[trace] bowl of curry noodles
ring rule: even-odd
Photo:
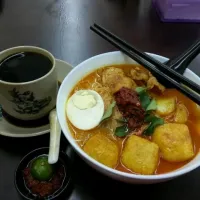
[[[82,159],[92,167],[102,173],[114,179],[126,182],[145,184],[162,182],[179,176],[189,172],[196,168],[200,165],[200,155],[198,154],[200,147],[200,107],[178,91],[162,81],[161,77],[155,77],[146,69],[122,53],[117,51],[98,55],[88,59],[77,66],[66,76],[60,87],[57,99],[57,111],[58,117],[63,133],[73,148]],[[185,76],[200,84],[200,78],[187,68]],[[153,54],[149,54],[163,63],[168,58]]]

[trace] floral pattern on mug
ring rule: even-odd
[[[52,98],[49,96],[42,99],[36,99],[33,92],[29,91],[24,91],[26,92],[20,93],[15,87],[13,90],[9,91],[10,95],[12,96],[12,100],[11,101],[16,105],[17,109],[13,109],[17,112],[21,114],[35,114],[39,113],[42,109],[49,105],[50,101],[51,103]]]

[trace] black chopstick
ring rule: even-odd
[[[143,58],[142,57],[121,44],[119,43],[114,39],[105,33],[95,27],[92,26],[89,28],[106,40],[119,49],[131,58],[148,69],[149,70],[156,76],[159,77],[159,76],[163,78],[166,81],[170,83],[177,89],[187,96],[192,100],[198,104],[200,104],[200,99],[199,95],[187,89],[175,80],[170,77],[158,69],[152,64]]]
[[[129,44],[125,41],[120,38],[104,28],[96,24],[94,24],[94,27],[98,30],[99,30],[112,38],[117,42],[119,43],[133,52],[137,54],[142,58],[149,62],[159,69],[159,70],[163,72],[169,76],[173,79],[177,81],[181,82],[190,88],[198,93],[200,93],[200,86],[187,78],[183,76],[177,72],[160,62],[148,55],[147,54],[140,51],[134,47]]]

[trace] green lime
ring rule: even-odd
[[[53,174],[53,166],[48,163],[48,157],[46,156],[43,156],[39,157],[34,160],[33,161],[31,165],[31,174],[33,177],[34,178],[40,181],[46,181],[50,180]]]

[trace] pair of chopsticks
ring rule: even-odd
[[[177,72],[170,68],[166,65],[158,61],[145,53],[142,52],[137,49],[115,35],[104,28],[96,24],[92,25],[90,29],[109,42],[127,55],[134,60],[146,68],[151,72],[157,77],[159,77],[170,83],[173,87],[180,91],[187,96],[192,100],[198,104],[200,105],[200,96],[196,93],[200,93],[200,86]],[[193,92],[182,85],[183,84],[194,91],[196,92]]]

